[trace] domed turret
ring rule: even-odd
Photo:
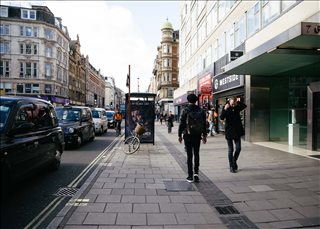
[[[173,28],[172,24],[168,21],[168,17],[165,23],[164,23],[161,30],[165,29],[169,29],[173,30]]]

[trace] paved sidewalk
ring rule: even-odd
[[[183,229],[196,228],[299,228],[304,227],[317,228],[320,224],[320,161],[254,145],[243,141],[241,154],[239,160],[239,172],[235,174],[229,173],[227,158],[227,146],[223,135],[209,137],[207,145],[201,145],[200,168],[200,183],[193,184],[194,191],[167,191],[164,181],[184,182],[187,175],[186,158],[183,145],[179,144],[177,140],[177,123],[173,129],[173,133],[168,134],[166,126],[156,123],[156,144],[142,144],[140,149],[137,153],[127,156],[117,148],[110,152],[104,161],[67,205],[50,224],[48,228],[93,228],[97,229],[118,228],[153,228],[158,229],[179,228]]]

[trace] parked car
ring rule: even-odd
[[[106,132],[107,132],[108,128],[108,122],[107,115],[105,109],[101,108],[94,108],[93,110],[92,108],[92,113],[93,119],[95,126],[95,130],[96,134],[102,134]]]
[[[57,107],[55,108],[59,122],[59,125],[62,127],[66,144],[70,145],[74,145],[79,148],[83,142],[89,141],[93,141],[95,138],[95,130],[91,110],[89,107],[79,106],[65,106],[63,107]]]
[[[111,128],[111,127],[114,128],[115,126],[114,113],[116,112],[112,111],[106,111],[108,122],[108,127]]]
[[[42,167],[49,167],[54,170],[59,168],[61,161],[61,156],[63,153],[65,145],[63,131],[59,126],[57,116],[53,106],[48,102],[40,99],[28,97],[6,96],[0,96],[0,144],[1,166],[1,184],[7,184],[16,181],[28,175]]]

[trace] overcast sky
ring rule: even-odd
[[[72,40],[76,40],[76,35],[79,34],[81,46],[81,53],[89,56],[90,63],[105,76],[113,76],[116,82],[116,86],[127,92],[126,83],[126,76],[128,72],[128,65],[131,64],[131,91],[137,91],[137,78],[140,77],[140,92],[144,92],[148,87],[152,73],[153,65],[157,52],[157,46],[160,45],[161,35],[161,27],[168,17],[175,30],[179,29],[179,1],[24,1],[20,2],[11,0],[10,4],[14,5],[24,6],[32,4],[45,5],[51,10],[56,17],[61,17],[63,25],[68,27],[69,34]],[[0,4],[9,4],[6,0]]]

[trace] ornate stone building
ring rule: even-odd
[[[174,114],[173,101],[173,91],[179,87],[178,75],[179,71],[178,65],[179,57],[179,31],[174,31],[172,24],[167,20],[163,25],[161,29],[162,33],[161,44],[157,47],[158,54],[157,54],[154,66],[153,73],[154,74],[157,86],[157,96],[156,98],[158,107],[160,110],[160,112],[167,112],[172,111]]]
[[[69,48],[70,46],[69,55],[69,86],[68,84],[69,92],[70,104],[73,105],[85,105],[86,101],[86,93],[85,95],[86,87],[86,75],[85,62],[83,57],[81,54],[80,50],[81,44],[80,46],[79,36],[77,36],[77,40],[72,40],[70,43]]]
[[[30,8],[0,5],[0,16],[0,33],[1,37],[0,48],[0,88],[2,94],[9,94],[29,96],[37,96],[50,101],[56,104],[64,104],[68,102],[68,52],[70,39],[67,28],[63,26],[61,18],[56,18],[47,6],[33,6]]]

